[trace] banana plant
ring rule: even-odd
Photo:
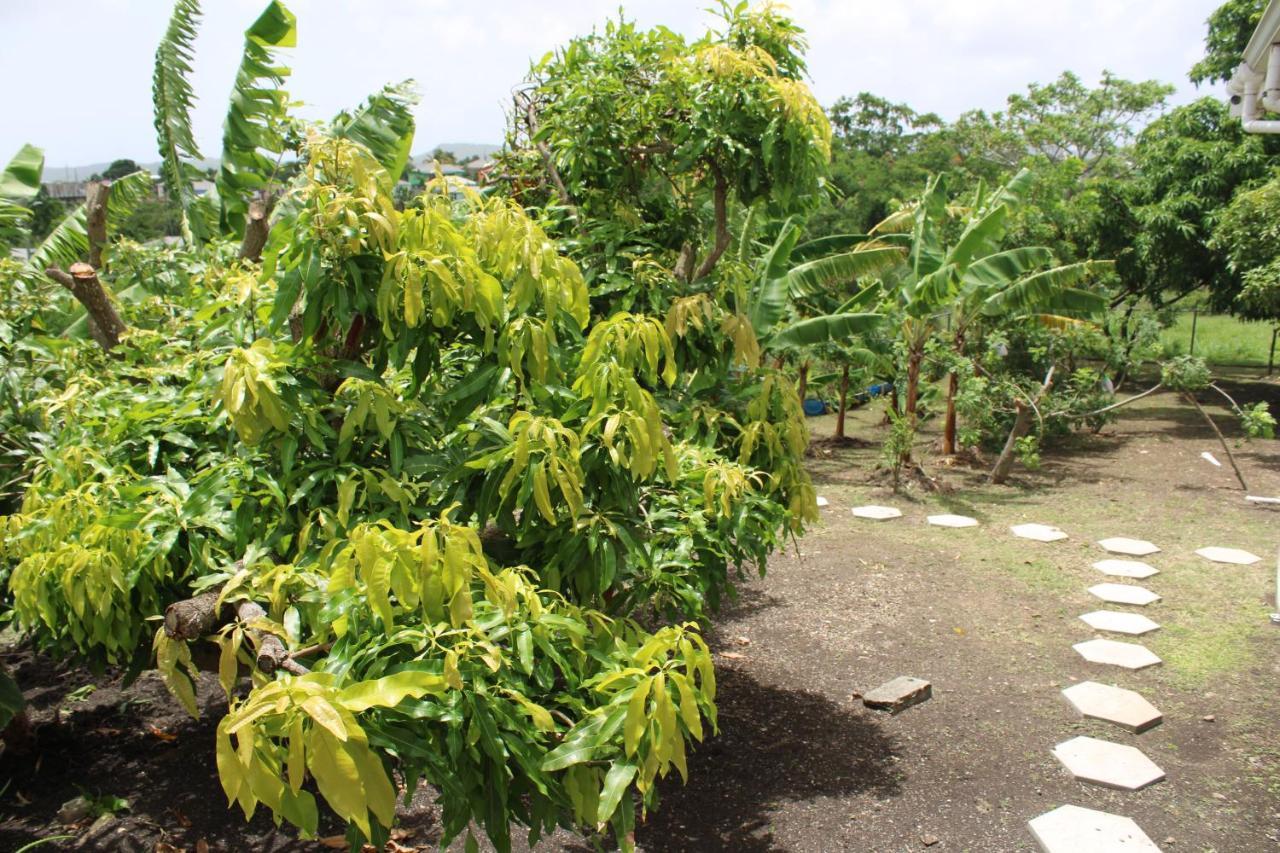
[[[296,18],[280,0],[272,0],[248,29],[223,128],[221,165],[212,193],[197,195],[193,183],[204,176],[195,163],[202,158],[189,115],[197,97],[188,80],[201,13],[199,0],[176,0],[169,25],[157,49],[153,79],[153,101],[157,139],[162,158],[161,176],[169,196],[177,201],[182,211],[184,239],[200,244],[221,236],[242,237],[254,198],[270,195],[279,162],[286,154],[297,154],[301,134],[293,132],[294,120],[289,113],[289,94],[283,86],[292,71],[280,61],[280,50],[297,46]],[[382,88],[354,110],[341,112],[330,122],[331,137],[354,139],[367,147],[389,174],[399,175],[409,154],[415,129],[412,109],[419,100],[411,80]]]
[[[909,233],[907,262],[880,280],[881,296],[895,305],[906,353],[906,389],[905,412],[913,428],[916,422],[920,372],[927,342],[937,333],[940,319],[950,317],[951,345],[957,354],[962,354],[967,336],[979,321],[1016,317],[1058,324],[1105,310],[1106,300],[1098,294],[1074,286],[1098,273],[1107,264],[1092,261],[1056,266],[1051,250],[1037,246],[1000,250],[1008,218],[1021,200],[1031,179],[1030,171],[1023,170],[993,192],[980,183],[969,205],[948,205],[945,176],[931,177],[920,200],[909,208],[894,214],[872,229],[872,234]],[[955,453],[957,374],[949,373],[944,453]],[[946,238],[959,227],[959,236],[952,242]]]
[[[833,235],[801,243],[802,224],[793,216],[783,222],[776,238],[756,263],[757,271],[748,286],[741,287],[737,295],[738,310],[748,318],[763,351],[773,350],[780,360],[787,351],[802,350],[822,342],[851,343],[853,337],[879,325],[885,319],[876,313],[824,312],[857,280],[900,262],[903,250],[862,234]],[[750,233],[754,217],[748,216],[739,244],[740,260],[744,259],[753,244]],[[808,360],[800,364],[799,393],[803,399],[807,382]]]
[[[15,227],[30,217],[30,211],[24,204],[35,198],[39,191],[44,159],[42,150],[26,143],[14,156],[0,176],[0,228]]]

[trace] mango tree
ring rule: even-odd
[[[136,673],[153,662],[188,712],[225,711],[216,734],[217,769],[228,798],[250,817],[260,804],[312,836],[322,803],[347,824],[350,845],[386,843],[398,799],[424,780],[440,789],[445,843],[477,825],[504,851],[514,822],[536,839],[559,824],[612,834],[629,849],[637,811],[655,806],[657,779],[687,770],[687,749],[716,729],[714,668],[697,626],[749,567],[762,572],[771,552],[817,514],[802,460],[807,437],[792,384],[762,365],[751,321],[727,304],[740,268],[726,262],[721,230],[733,204],[797,207],[822,170],[826,120],[800,80],[799,31],[777,14],[732,12],[723,31],[686,46],[664,31],[614,30],[661,84],[661,104],[681,103],[700,130],[664,156],[685,187],[647,223],[619,200],[653,200],[629,170],[594,172],[556,153],[575,114],[543,114],[534,176],[510,184],[517,197],[535,202],[539,180],[583,194],[547,213],[496,194],[453,201],[455,187],[441,180],[401,211],[391,193],[413,139],[407,89],[392,86],[328,123],[306,124],[284,113],[286,98],[270,95],[285,75],[270,52],[292,42],[292,18],[275,2],[249,31],[235,99],[226,131],[219,199],[192,195],[188,70],[199,7],[180,0],[157,57],[155,109],[167,180],[184,206],[188,244],[179,250],[61,239],[63,255],[101,250],[101,280],[138,299],[111,299],[123,325],[111,350],[84,340],[32,361],[51,378],[38,401],[49,441],[31,458],[21,507],[1,521],[0,551],[18,624],[46,651]],[[298,178],[284,185],[263,170],[285,147],[301,156]],[[260,253],[243,250],[254,230],[253,204],[275,195]],[[195,689],[201,667],[217,671],[225,707]],[[560,54],[589,64],[597,41]],[[681,210],[682,235],[666,230],[669,211]],[[59,308],[23,303],[21,309],[43,317]],[[651,615],[652,631],[631,619],[638,610]]]

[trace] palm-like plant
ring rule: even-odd
[[[872,234],[903,233],[910,235],[905,263],[880,279],[881,296],[896,308],[906,352],[906,388],[905,413],[912,427],[916,424],[920,373],[927,342],[937,333],[940,319],[950,317],[952,347],[961,355],[967,338],[978,322],[1012,315],[1060,323],[1065,318],[1084,317],[1105,309],[1105,300],[1099,295],[1074,286],[1099,271],[1102,263],[1089,261],[1055,267],[1051,250],[1035,246],[1000,250],[1006,222],[1030,180],[1030,173],[1024,170],[993,192],[980,185],[969,206],[949,206],[943,176],[932,177],[919,201],[876,226]],[[955,396],[959,378],[951,371],[948,384],[944,453],[956,452]],[[958,229],[958,237],[952,242],[946,236]]]

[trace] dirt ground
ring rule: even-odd
[[[1101,433],[1046,453],[1039,472],[1019,472],[1010,486],[986,487],[979,470],[926,458],[926,467],[949,486],[948,491],[894,496],[873,473],[880,430],[876,411],[855,412],[848,431],[870,443],[829,442],[832,418],[815,419],[811,468],[819,493],[830,500],[820,524],[742,589],[740,599],[716,624],[721,733],[690,758],[690,785],[667,780],[660,809],[637,829],[643,851],[1016,851],[1036,849],[1025,822],[1066,802],[1129,815],[1166,851],[1280,851],[1280,628],[1268,625],[1280,532],[1280,508],[1247,504],[1228,468],[1213,468],[1199,453],[1222,451],[1198,415],[1171,395],[1159,394],[1137,403]],[[16,648],[2,656],[27,692],[42,743],[39,759],[0,757],[0,850],[13,850],[32,839],[66,833],[75,837],[44,849],[172,850],[295,851],[329,849],[275,828],[262,812],[249,824],[225,807],[212,759],[216,704],[211,683],[202,692],[211,714],[189,721],[149,674],[125,692],[110,676],[97,679]],[[1164,626],[1141,640],[1165,660],[1164,666],[1134,674],[1087,665],[1070,647],[1096,634],[1076,616],[1103,607],[1085,589],[1105,579],[1089,566],[1104,554],[1093,542],[1110,535],[1152,539],[1163,551],[1147,560],[1162,571],[1143,583],[1164,598],[1141,611]],[[1051,755],[1052,746],[1081,733],[1137,745],[1167,772],[1167,780],[1134,794],[1074,782]],[[1077,718],[1059,689],[1088,678],[1137,689],[1164,713],[1164,723],[1141,736]],[[933,699],[893,717],[864,710],[857,695],[900,674],[931,680]],[[1280,495],[1280,443],[1263,440],[1244,446],[1238,455],[1253,494]],[[90,829],[91,815],[67,829],[56,816],[63,803],[81,793],[127,798],[130,808]],[[407,810],[398,845],[430,847],[438,837],[437,814],[425,792]],[[1239,546],[1265,557],[1251,567],[1213,565],[1192,553],[1205,545]],[[1058,525],[1070,539],[1048,545],[1013,538],[1007,526],[1030,521]],[[871,502],[897,504],[906,517],[883,523],[853,519],[849,507]],[[925,515],[942,511],[970,514],[983,522],[976,530],[927,527]],[[1239,382],[1231,390],[1280,410],[1280,385]],[[588,851],[590,843],[560,832],[537,849]],[[1209,407],[1226,429],[1230,422],[1222,408]]]

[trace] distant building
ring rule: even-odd
[[[457,175],[465,175],[467,171],[465,166],[454,163],[447,163],[435,160],[429,155],[415,162],[411,161],[411,165],[415,170],[425,173],[429,178],[434,176],[438,170],[446,176]]]
[[[86,197],[86,182],[80,181],[53,181],[42,184],[49,198],[71,205],[75,205],[83,203]]]

